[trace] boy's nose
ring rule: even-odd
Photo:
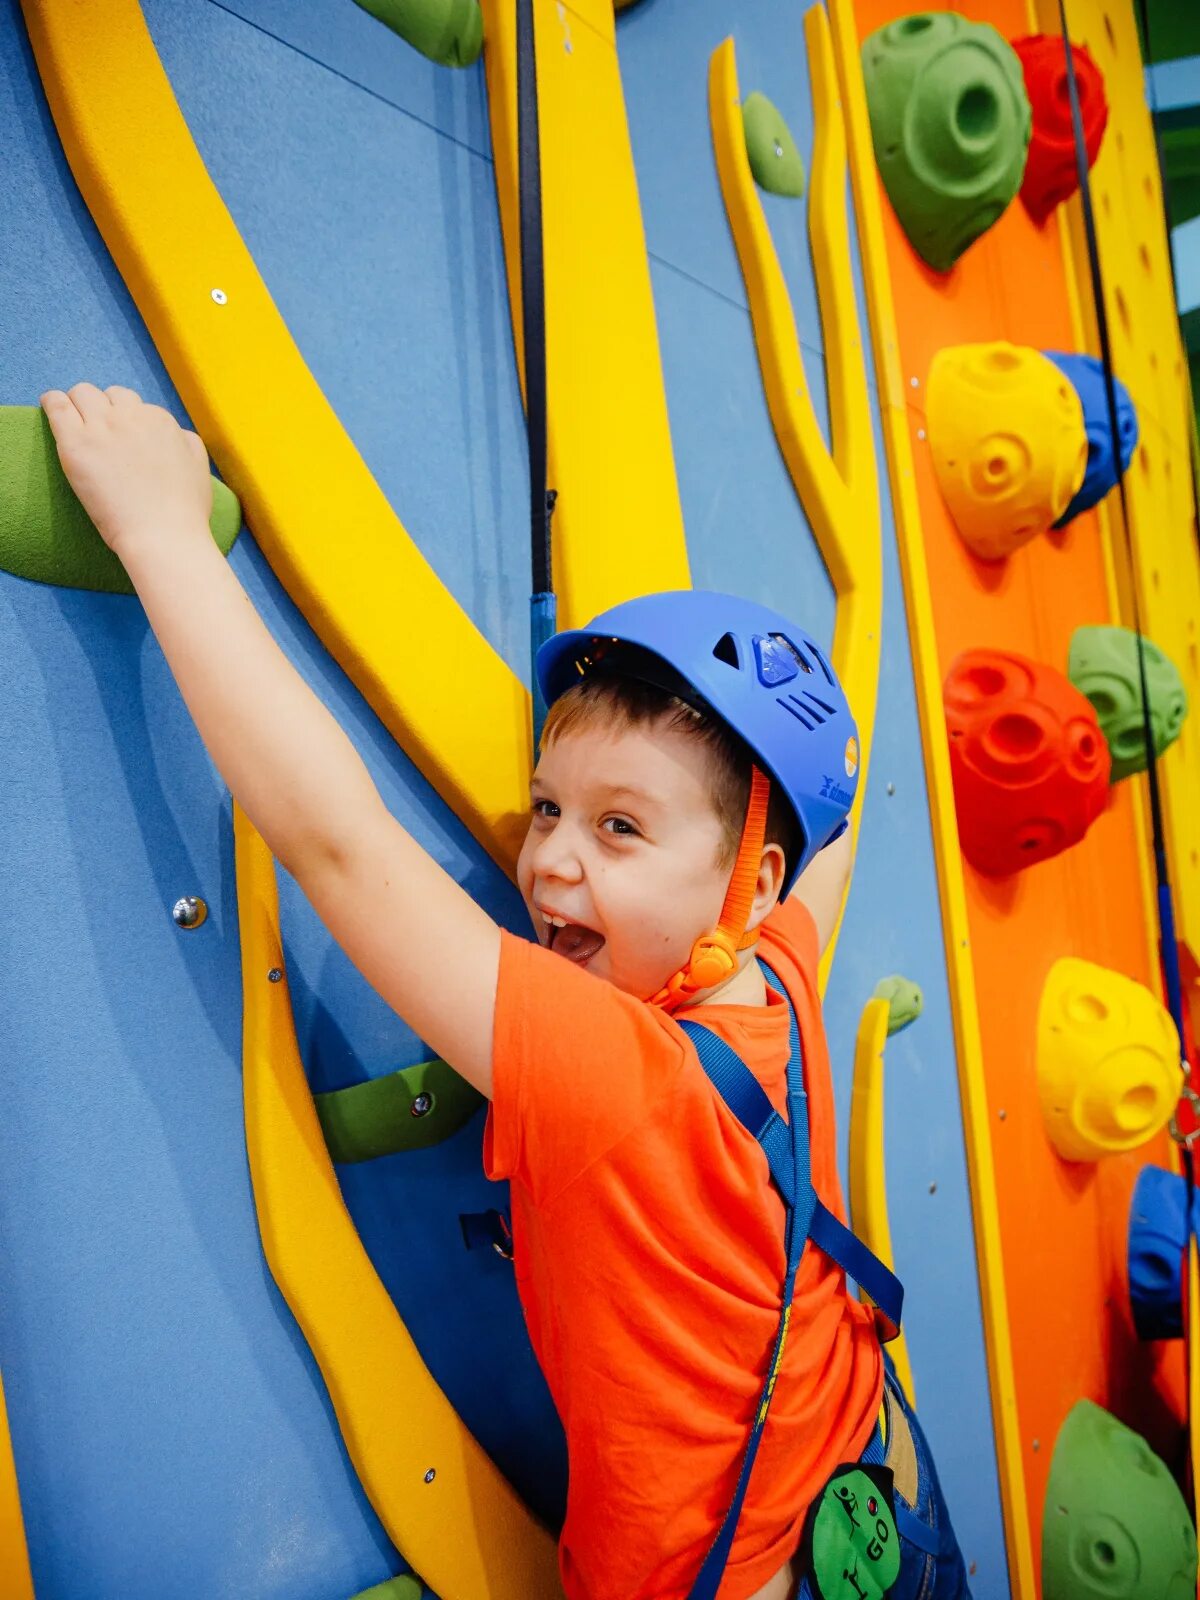
[[[583,874],[582,864],[578,850],[570,835],[570,829],[560,824],[539,840],[534,850],[531,862],[535,878],[552,878],[571,883],[579,882]]]

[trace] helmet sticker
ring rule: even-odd
[[[853,778],[857,772],[859,761],[858,743],[855,737],[851,736],[847,740],[844,755],[845,770],[847,777]]]

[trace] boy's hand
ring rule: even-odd
[[[66,393],[52,389],[40,398],[54,436],[65,475],[107,545],[120,557],[134,541],[163,538],[180,529],[207,528],[212,508],[212,487],[206,451],[197,435],[184,429],[161,407],[144,403],[134,391],[116,385],[104,391],[82,382]]]

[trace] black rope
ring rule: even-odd
[[[533,0],[517,0],[517,100],[519,216],[522,319],[530,492],[532,594],[547,595],[553,591],[551,560],[551,517],[555,496],[547,487],[547,413],[545,303],[540,150]]]

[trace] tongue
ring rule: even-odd
[[[593,930],[574,924],[569,924],[563,928],[555,928],[551,948],[557,953],[576,963],[583,964],[596,954],[605,942],[604,937]]]

